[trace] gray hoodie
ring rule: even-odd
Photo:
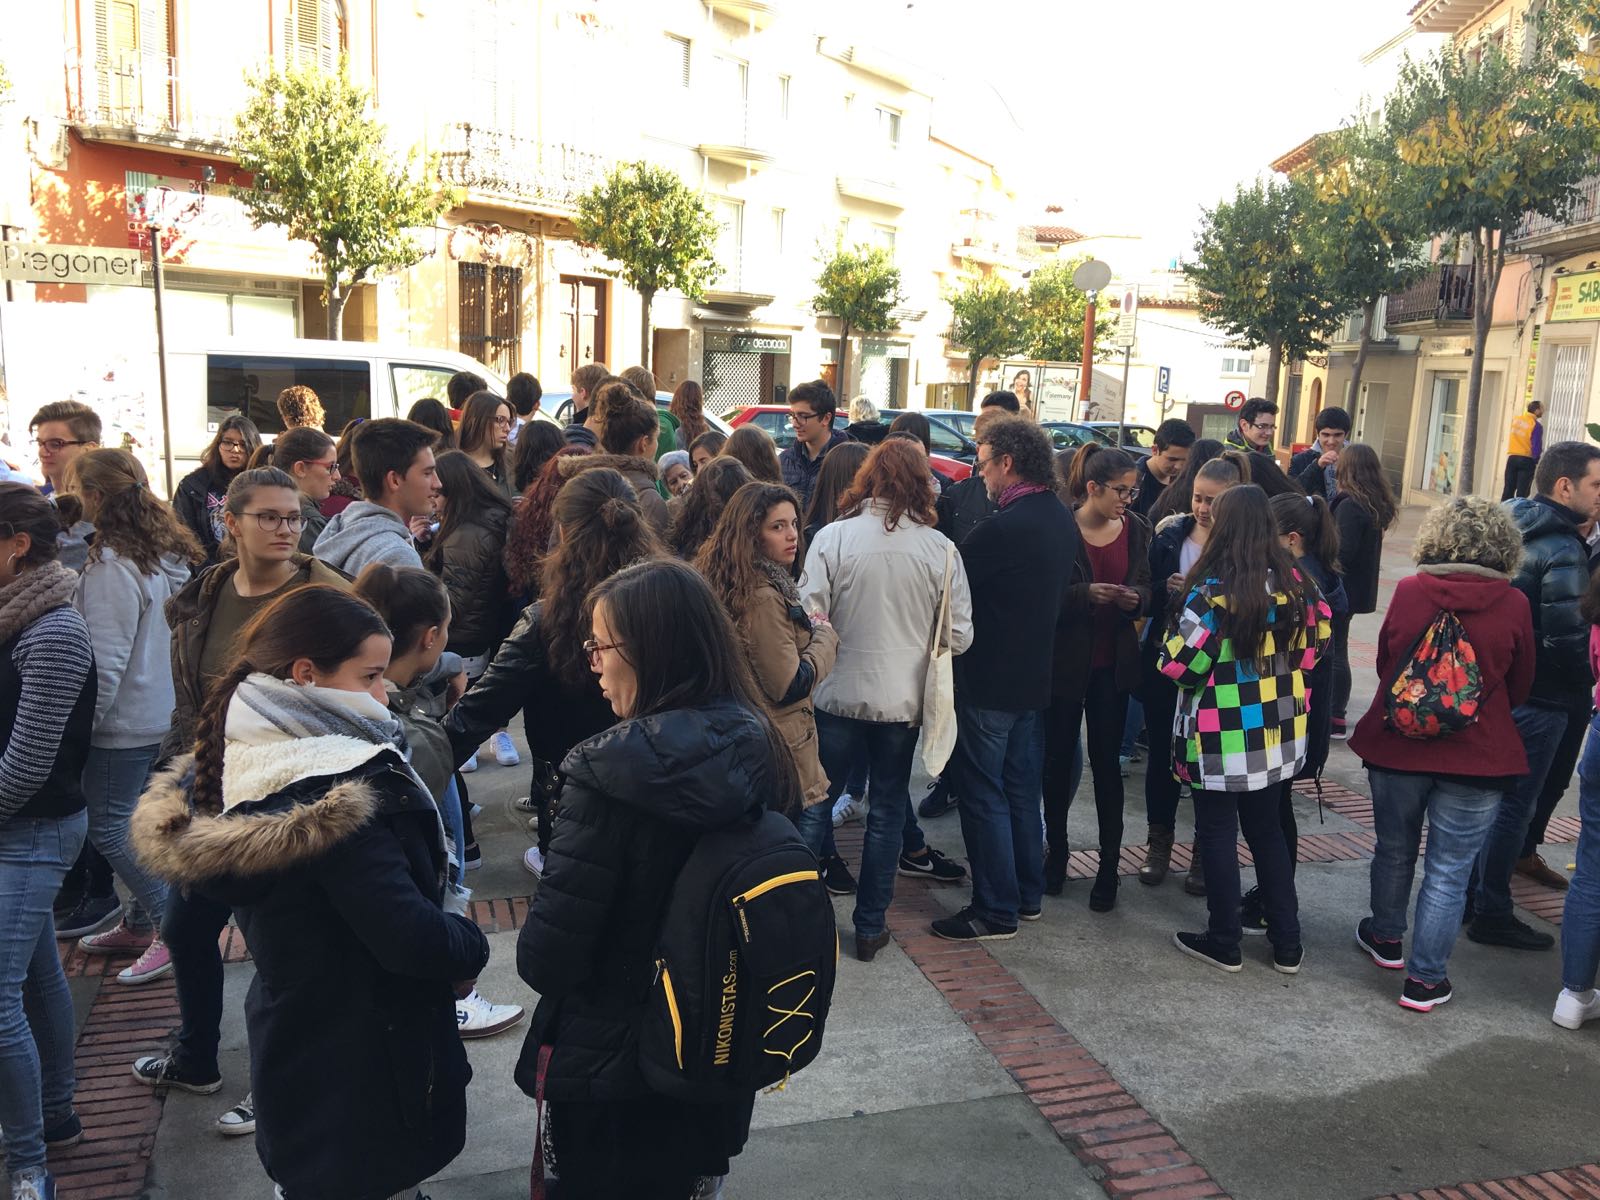
[[[396,568],[419,568],[423,565],[408,527],[394,511],[371,502],[355,501],[334,516],[317,538],[313,552],[316,558],[354,578],[369,563],[382,562]]]
[[[107,749],[127,749],[160,744],[169,727],[174,697],[170,660],[170,632],[164,616],[165,603],[190,579],[189,566],[174,556],[163,556],[154,572],[142,575],[133,561],[121,558],[112,548],[103,545],[82,569],[73,601],[89,628],[99,683],[90,745]]]

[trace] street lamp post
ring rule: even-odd
[[[1091,259],[1077,266],[1073,276],[1074,286],[1087,295],[1084,330],[1084,344],[1080,376],[1080,404],[1086,417],[1090,400],[1093,368],[1097,294],[1110,282],[1112,275],[1110,266],[1097,259]]]

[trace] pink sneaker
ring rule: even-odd
[[[135,963],[119,972],[116,979],[119,984],[136,985],[153,981],[171,973],[173,969],[173,965],[170,953],[162,941],[158,938],[153,941]]]
[[[80,938],[78,945],[85,953],[110,955],[121,954],[140,954],[151,946],[155,939],[155,930],[139,932],[130,929],[125,922],[120,922],[112,929]]]

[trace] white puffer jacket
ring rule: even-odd
[[[869,500],[859,515],[834,522],[819,531],[808,552],[800,589],[806,612],[826,614],[840,637],[835,667],[814,693],[815,707],[833,715],[877,722],[919,724],[932,633],[941,601],[949,540],[935,529],[918,525],[903,516],[893,530],[884,529],[885,505]],[[959,554],[954,559],[951,602],[952,652],[963,653],[972,641],[972,608],[966,575]]]

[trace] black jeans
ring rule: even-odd
[[[1534,854],[1544,841],[1548,824],[1554,810],[1572,779],[1583,743],[1584,736],[1589,728],[1591,713],[1581,710],[1569,712],[1566,729],[1558,745],[1536,805],[1522,849],[1521,857],[1526,858]]]
[[[1298,827],[1293,805],[1293,779],[1280,785],[1279,820],[1288,855],[1290,870],[1293,875],[1297,863],[1298,843]]]
[[[180,1028],[177,1047],[178,1060],[185,1069],[208,1078],[218,1075],[217,1058],[223,1002],[223,967],[218,939],[232,916],[231,907],[192,891],[175,887],[169,893],[161,933],[173,960],[180,1011]]]
[[[1268,937],[1274,947],[1287,950],[1300,946],[1301,939],[1293,870],[1281,826],[1281,785],[1255,792],[1193,791],[1198,847],[1206,879],[1209,937],[1224,949],[1237,948],[1243,935],[1240,917],[1241,886],[1236,842],[1241,828],[1252,855],[1268,925]]]
[[[1344,721],[1352,687],[1352,675],[1349,663],[1349,637],[1351,613],[1333,614],[1331,622],[1332,639],[1332,681],[1331,714],[1333,720]]]
[[[1143,692],[1143,702],[1149,752],[1145,777],[1145,793],[1147,820],[1150,825],[1171,828],[1175,825],[1182,784],[1173,776],[1173,726],[1178,697],[1178,688],[1161,675],[1147,676]]]
[[[1527,497],[1530,493],[1537,461],[1528,456],[1512,455],[1507,457],[1501,501],[1505,501],[1515,497]]]
[[[1046,841],[1051,857],[1059,859],[1068,852],[1067,820],[1074,793],[1070,785],[1071,762],[1082,724],[1087,724],[1086,756],[1093,774],[1102,864],[1114,868],[1119,860],[1123,835],[1123,789],[1119,758],[1128,694],[1117,690],[1114,668],[1091,670],[1084,698],[1078,701],[1054,700],[1046,716],[1046,746],[1043,785]]]

